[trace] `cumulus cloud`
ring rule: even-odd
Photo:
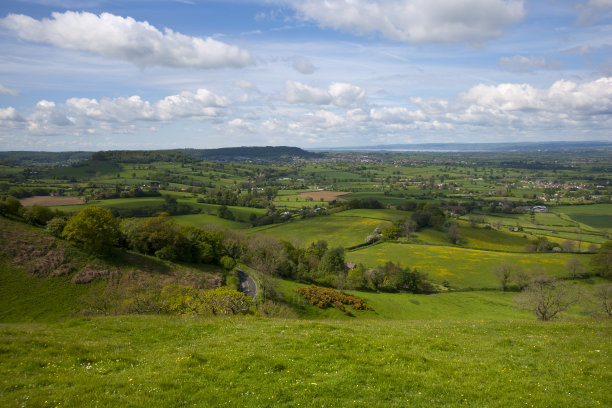
[[[3,121],[10,122],[22,122],[25,120],[13,107],[9,107],[7,108],[0,108],[0,123],[5,122]]]
[[[550,59],[540,56],[535,56],[527,57],[520,55],[516,55],[511,57],[503,57],[498,61],[498,65],[501,69],[523,73],[532,72],[536,69],[560,69],[562,64],[560,61],[554,59]]]
[[[0,84],[0,94],[8,95],[13,96],[17,96],[18,94],[15,90],[9,89]]]
[[[361,105],[364,101],[365,97],[365,90],[357,86],[345,83],[333,83],[326,89],[313,87],[294,81],[286,81],[282,96],[288,102],[302,104],[325,105],[332,104],[341,107],[353,107]]]
[[[358,35],[377,33],[391,40],[415,43],[456,43],[463,42],[475,45],[479,45],[491,39],[502,36],[504,28],[523,19],[525,14],[522,0],[380,0],[295,0],[291,3],[303,19],[315,21],[321,26],[358,34]]]
[[[141,120],[152,121],[168,121],[183,118],[205,119],[218,117],[223,115],[223,108],[229,104],[228,100],[205,89],[198,89],[195,93],[186,91],[179,94],[168,96],[152,104],[147,101],[143,101],[140,96],[112,98],[104,98],[100,100],[84,98],[71,98],[66,103],[67,110],[72,114],[94,120],[108,122],[119,122],[123,123]]]
[[[303,57],[293,57],[291,61],[292,61],[292,68],[299,72],[306,75],[313,74],[316,69],[314,65],[307,59]]]
[[[477,106],[483,108],[491,113],[502,114],[519,111],[535,114],[545,112],[557,114],[563,117],[572,116],[590,116],[605,115],[612,119],[612,77],[604,77],[593,81],[581,83],[565,80],[556,81],[547,89],[539,89],[527,84],[502,84],[494,86],[486,85],[477,85],[459,97],[463,100],[470,103],[472,107]]]
[[[253,63],[253,58],[246,50],[209,38],[191,37],[166,28],[162,32],[147,22],[139,22],[130,17],[125,18],[108,13],[97,15],[91,13],[68,11],[64,13],[52,12],[52,18],[39,20],[20,14],[11,14],[0,20],[0,25],[15,32],[23,40],[47,43],[62,48],[91,52],[106,57],[127,61],[142,67],[154,65],[183,68],[243,67]]]

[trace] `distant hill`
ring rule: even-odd
[[[181,150],[186,154],[202,160],[242,161],[249,160],[272,161],[287,161],[296,158],[314,158],[323,157],[322,154],[307,151],[297,147],[281,146],[252,146],[248,147],[232,147],[213,149],[187,149]]]
[[[0,152],[0,163],[30,165],[46,165],[69,164],[76,163],[88,159],[92,156],[93,152],[76,151],[68,152],[54,152],[32,151],[9,151],[5,152]]]
[[[516,151],[534,152],[538,151],[559,152],[567,150],[571,152],[607,149],[612,149],[612,143],[608,142],[588,141],[575,142],[563,141],[558,141],[554,142],[528,142],[506,143],[435,143],[413,144],[395,144],[385,145],[363,146],[311,149],[318,151],[367,151],[374,152],[378,151],[403,152],[493,152]]]
[[[239,161],[289,161],[295,158],[318,158],[324,156],[320,153],[310,152],[297,147],[281,146],[252,146],[250,147],[230,147],[214,149],[190,149],[140,150],[116,150],[93,152],[42,152],[16,151],[0,152],[0,163],[27,165],[61,165],[78,163],[90,159],[95,162],[130,163],[150,163],[155,161],[180,162],[186,163],[201,160]]]

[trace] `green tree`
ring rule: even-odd
[[[448,234],[447,234],[449,239],[452,244],[457,244],[461,236],[460,228],[458,224],[457,223],[453,223],[449,228]]]
[[[321,259],[319,266],[319,271],[321,275],[335,275],[340,273],[344,271],[345,267],[345,259],[344,248],[340,247],[336,247],[327,250]]]
[[[357,289],[365,286],[365,278],[363,268],[359,266],[355,268],[348,271],[346,279],[346,283],[349,287]]]
[[[0,214],[5,215],[18,215],[20,210],[22,206],[18,199],[12,196],[7,196],[0,200]]]
[[[21,212],[24,219],[27,223],[34,225],[45,225],[56,215],[53,211],[47,207],[34,204],[29,207],[23,207]]]
[[[98,253],[103,253],[109,251],[119,238],[119,222],[112,214],[110,210],[95,206],[88,206],[83,209],[73,216],[66,224],[62,233],[62,237],[66,239],[77,243],[87,250]]]
[[[593,271],[599,275],[603,277],[612,277],[612,241],[607,241],[606,243],[602,244],[597,254],[592,257],[591,264]]]

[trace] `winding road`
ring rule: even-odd
[[[254,299],[256,295],[257,291],[257,285],[255,281],[245,272],[239,269],[237,269],[238,276],[240,283],[239,287],[239,291],[245,294],[245,295]]]

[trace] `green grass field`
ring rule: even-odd
[[[403,266],[417,267],[419,271],[426,273],[434,281],[440,283],[447,279],[454,288],[493,288],[498,286],[492,268],[507,262],[525,269],[537,267],[543,268],[547,273],[557,276],[566,276],[565,265],[568,260],[575,257],[579,258],[588,268],[590,255],[558,253],[518,253],[489,251],[450,247],[391,243],[384,243],[346,253],[346,259],[352,262],[361,263],[368,267],[373,267],[388,261],[398,262]]]
[[[322,239],[326,240],[331,247],[338,246],[348,247],[364,243],[367,235],[372,233],[376,227],[383,228],[391,224],[387,221],[383,220],[358,217],[342,217],[340,213],[334,216],[320,216],[302,220],[296,220],[288,223],[252,228],[247,233],[260,233],[284,239],[292,239],[297,238],[303,246],[315,241]]]
[[[201,227],[210,224],[214,224],[219,225],[226,228],[235,229],[239,229],[244,228],[244,224],[236,221],[233,221],[220,218],[214,215],[202,214],[191,214],[187,215],[180,215],[171,217],[180,225],[189,225],[197,227]]]
[[[612,325],[607,321],[543,323],[522,321],[365,321],[323,322],[248,318],[189,318],[154,316],[132,316],[73,320],[51,324],[0,324],[0,384],[0,406],[102,407],[133,406],[173,407],[178,406],[292,407],[303,406],[416,407],[449,406],[507,407],[512,406],[588,407],[612,405],[612,397],[607,386],[611,381]]]
[[[566,214],[574,220],[592,227],[605,229],[608,228],[612,228],[612,204],[594,204],[596,205],[580,206],[564,206],[556,207],[552,210],[556,213],[561,213]]]

